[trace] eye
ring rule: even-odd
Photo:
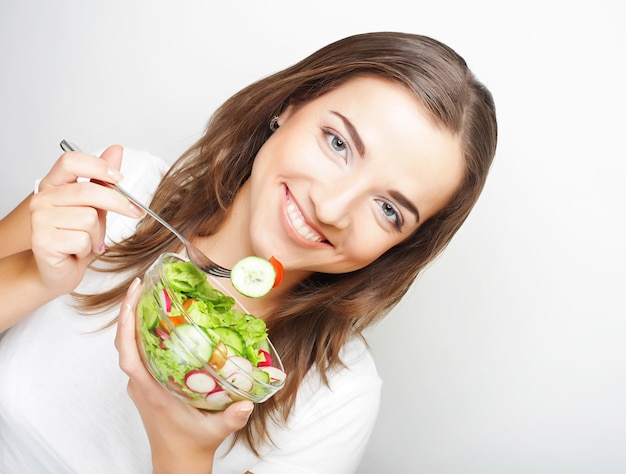
[[[346,145],[340,137],[335,136],[331,138],[331,146],[337,151],[342,152],[346,149]]]
[[[347,144],[341,136],[330,130],[324,129],[323,131],[326,136],[326,140],[330,147],[334,152],[339,154],[345,161],[347,158],[347,154],[349,149]]]
[[[389,220],[399,232],[401,230],[404,220],[401,214],[395,206],[387,201],[383,200],[377,200],[377,202],[385,219]]]

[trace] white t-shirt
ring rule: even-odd
[[[84,316],[75,311],[71,297],[63,296],[47,304],[7,331],[0,340],[0,474],[43,473],[121,473],[128,474],[152,472],[149,443],[138,412],[126,392],[127,376],[119,369],[117,352],[114,346],[115,327],[99,330],[117,315],[117,310],[103,314]],[[256,474],[296,474],[300,473],[347,474],[356,470],[376,420],[380,398],[381,382],[370,354],[363,342],[354,337],[343,349],[341,355],[347,367],[330,374],[330,388],[325,386],[314,371],[308,374],[298,394],[295,410],[287,429],[271,426],[271,435],[278,447],[264,447],[259,459],[241,443],[224,455],[229,439],[218,453],[214,466],[214,474],[241,474],[249,470]],[[147,202],[166,168],[163,162],[147,153],[125,150],[122,184],[139,198]],[[88,271],[78,291],[96,291],[115,285],[121,276]],[[109,213],[107,231],[108,240],[116,240],[134,231],[135,220]]]

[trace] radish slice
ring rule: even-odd
[[[206,404],[206,409],[219,411],[224,409],[234,401],[229,394],[224,389],[218,389],[208,394],[205,398]]]
[[[259,348],[258,352],[263,358],[263,360],[260,360],[257,365],[259,367],[263,367],[272,366],[272,358],[270,354],[266,351]]]
[[[241,356],[233,356],[228,358],[226,362],[222,368],[222,372],[226,378],[232,374],[238,372],[243,372],[251,374],[253,370],[253,366],[251,362],[246,358]]]
[[[265,371],[269,374],[270,378],[270,383],[274,385],[278,384],[282,384],[286,378],[286,373],[281,370],[277,368],[272,366],[266,367],[259,367],[259,369]]]
[[[154,333],[161,339],[165,340],[169,340],[170,339],[170,335],[166,332],[161,329],[157,328],[155,330],[154,328]]]
[[[207,372],[203,370],[193,370],[188,373],[185,377],[185,383],[188,388],[193,391],[197,393],[208,393],[212,391],[216,388],[217,384],[213,377]]]
[[[251,391],[253,386],[253,382],[249,375],[245,373],[236,372],[231,374],[226,378],[232,385],[241,390],[247,392]]]
[[[163,289],[161,293],[161,306],[165,311],[166,313],[170,313],[172,308],[172,302],[170,297],[166,289]]]

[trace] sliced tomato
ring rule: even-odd
[[[188,310],[192,303],[196,301],[197,301],[197,299],[192,297],[191,298],[187,298],[182,304],[184,309],[187,310]]]
[[[183,316],[170,316],[169,319],[173,326],[178,326],[187,322],[185,317]]]
[[[180,325],[186,323],[186,320],[184,316],[169,316],[168,318],[172,325],[175,327]],[[162,320],[159,325],[165,330],[169,332],[169,328],[166,323]]]
[[[273,256],[269,258],[269,262],[271,263],[274,268],[276,274],[275,281],[273,287],[274,288],[278,286],[281,282],[283,278],[284,274],[284,270],[283,266],[280,261]]]

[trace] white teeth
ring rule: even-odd
[[[292,203],[287,204],[287,211],[290,219],[294,227],[300,236],[308,240],[315,242],[320,242],[324,239],[306,224],[302,215],[297,207]]]

